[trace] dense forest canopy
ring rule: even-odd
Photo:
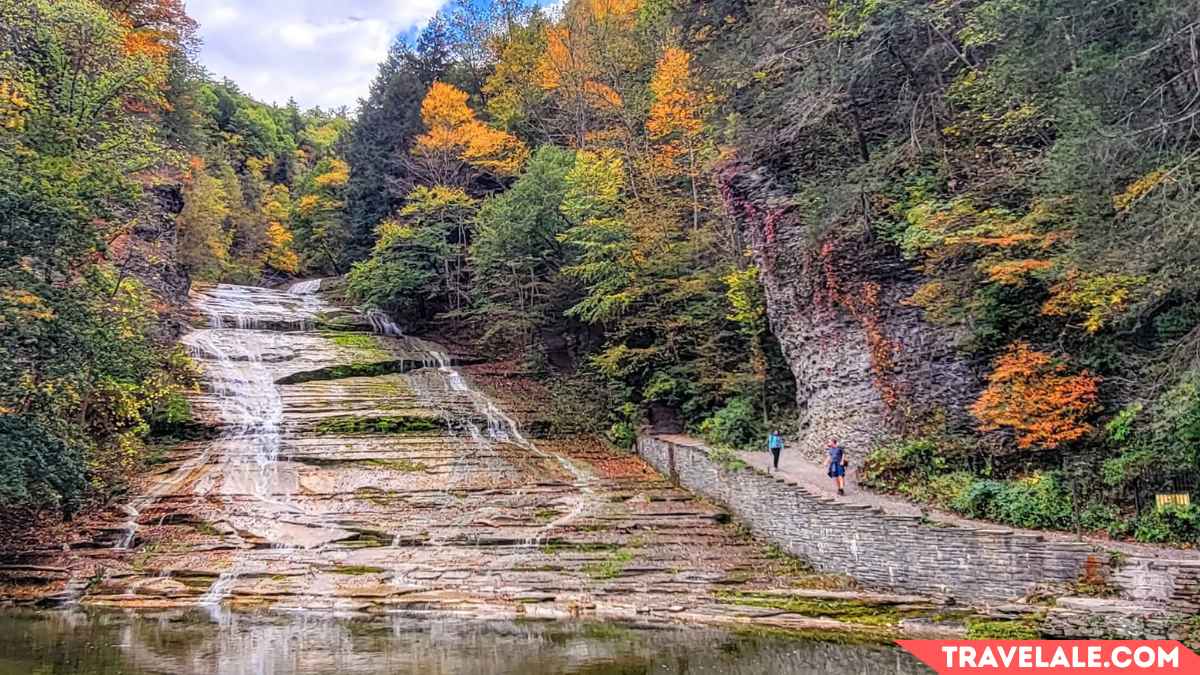
[[[195,64],[196,27],[179,0],[0,0],[0,340],[8,357],[0,368],[0,501],[73,511],[85,501],[107,500],[146,457],[148,435],[179,433],[196,373],[173,343],[182,293],[192,281],[275,283],[301,276],[342,276],[346,299],[392,314],[407,330],[453,334],[514,363],[596,410],[594,430],[627,447],[643,423],[693,430],[721,447],[757,446],[768,425],[789,429],[797,386],[773,330],[762,282],[786,280],[784,240],[815,260],[831,290],[854,260],[883,261],[920,281],[903,303],[932,327],[955,335],[958,357],[979,374],[969,405],[945,411],[915,405],[893,376],[895,343],[880,326],[876,284],[831,297],[837,311],[863,324],[872,378],[895,417],[863,474],[874,485],[979,517],[1038,527],[1078,527],[1153,540],[1196,540],[1200,514],[1193,506],[1129,516],[1147,490],[1195,491],[1200,458],[1200,306],[1195,273],[1200,104],[1199,5],[1194,1],[976,0],[570,0],[552,12],[525,0],[454,0],[410,40],[397,39],[365,97],[353,109],[325,110],[262,104]]]

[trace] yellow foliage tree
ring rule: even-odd
[[[294,236],[286,224],[290,216],[290,193],[285,185],[274,185],[264,199],[263,214],[267,221],[266,236],[267,243],[266,264],[279,271],[294,274],[299,271],[300,262],[299,257],[293,247]]]
[[[327,172],[317,176],[314,181],[318,187],[327,188],[333,188],[345,186],[348,182],[349,178],[349,165],[344,161],[337,158],[330,160],[330,167]]]
[[[1125,310],[1134,296],[1147,283],[1144,277],[1121,274],[1086,274],[1073,270],[1066,274],[1065,278],[1051,288],[1051,295],[1042,306],[1042,314],[1047,316],[1082,317],[1084,329],[1089,333],[1096,333]]]
[[[528,156],[528,150],[520,140],[506,132],[492,128],[478,120],[467,103],[468,95],[452,85],[441,82],[434,82],[421,105],[422,119],[428,131],[416,138],[412,154],[423,161],[432,183],[447,185],[463,183],[460,163],[465,163],[479,170],[498,176],[511,176],[519,173]]]
[[[223,223],[229,212],[228,199],[220,180],[209,175],[202,158],[192,158],[190,174],[184,192],[184,207],[176,218],[177,238],[177,255],[182,264],[192,273],[200,277],[213,277],[219,273],[228,259],[230,242],[228,234],[223,230]]]
[[[699,182],[701,170],[698,149],[704,127],[700,112],[703,101],[692,82],[689,54],[681,49],[669,46],[658,61],[649,86],[653,101],[646,123],[646,130],[651,140],[656,142],[655,151],[651,158],[651,173],[672,176],[685,176],[689,182],[691,189],[693,229],[699,228],[700,212]]]
[[[567,4],[562,21],[545,30],[545,50],[535,70],[536,83],[545,91],[551,93],[566,123],[563,131],[572,137],[577,147],[582,147],[599,134],[602,139],[614,135],[605,131],[614,119],[620,116],[623,99],[617,89],[622,71],[630,70],[630,56],[638,52],[634,32],[640,2],[636,0],[581,0]]]

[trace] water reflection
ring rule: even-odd
[[[394,616],[382,618],[335,617],[321,614],[228,614],[216,623],[203,613],[125,613],[72,611],[68,612],[14,612],[0,615],[0,675],[79,673],[88,675],[209,674],[224,675],[418,673],[429,675],[481,673],[536,675],[567,673],[594,675],[677,675],[793,673],[913,674],[930,672],[891,646],[841,644],[776,637],[738,635],[720,630],[689,628],[637,629],[610,624],[467,621]]]

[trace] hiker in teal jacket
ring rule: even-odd
[[[773,466],[775,471],[778,471],[780,455],[783,447],[783,440],[778,430],[770,432],[768,439],[768,447],[773,456]]]

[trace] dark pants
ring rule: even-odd
[[[773,456],[774,469],[778,469],[779,461],[781,452],[781,448],[771,448],[770,450]]]

